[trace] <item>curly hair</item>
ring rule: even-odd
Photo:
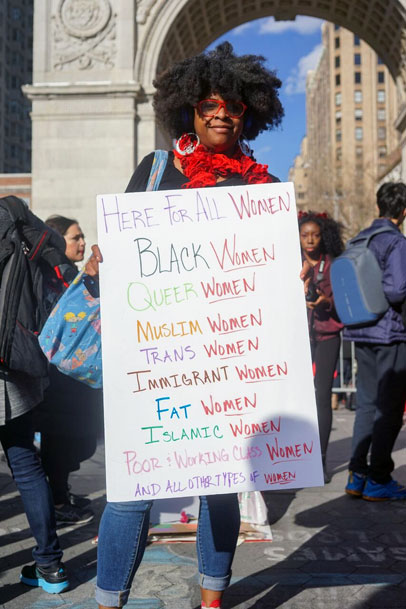
[[[284,113],[278,94],[281,83],[274,72],[264,67],[265,57],[255,55],[246,55],[238,56],[234,54],[232,45],[228,42],[224,42],[211,51],[180,61],[158,76],[153,83],[157,90],[154,96],[153,106],[159,123],[172,137],[179,138],[183,133],[193,131],[193,107],[201,100],[216,93],[226,100],[241,100],[248,106],[244,117],[244,136],[249,140],[255,139],[259,133],[279,125]]]
[[[342,253],[344,249],[344,246],[341,233],[343,228],[341,224],[332,219],[326,212],[320,213],[309,210],[308,212],[299,212],[298,218],[299,228],[299,232],[303,225],[309,222],[313,222],[319,226],[321,233],[321,249],[322,253],[327,254],[332,257],[336,257]]]

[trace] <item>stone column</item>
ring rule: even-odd
[[[136,158],[136,105],[140,87],[134,80],[134,60],[136,49],[135,3],[126,0],[34,0],[34,59],[33,84],[24,88],[25,93],[32,101],[33,154],[32,159],[32,206],[35,213],[44,219],[51,214],[57,213],[78,219],[86,235],[88,246],[96,241],[95,204],[97,194],[123,191],[134,169]]]

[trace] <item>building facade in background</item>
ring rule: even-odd
[[[306,201],[307,208],[327,211],[336,219],[342,222],[350,234],[355,233],[375,216],[375,194],[377,186],[400,160],[399,135],[394,125],[398,110],[396,86],[388,70],[370,47],[350,31],[326,22],[323,26],[323,51],[317,68],[308,75],[306,90],[307,118],[306,144],[290,172],[290,179],[298,185],[297,190]],[[299,196],[299,207],[303,207]]]
[[[0,174],[0,197],[13,196],[19,197],[25,201],[30,208],[31,206],[31,173],[7,173],[5,174]]]
[[[30,117],[31,103],[23,94],[21,89],[22,85],[32,82],[33,25],[33,0],[1,0],[0,5],[0,173],[26,173],[31,171],[31,121]]]
[[[311,208],[309,197],[308,174],[308,164],[307,160],[308,156],[307,149],[307,135],[302,140],[300,154],[295,157],[294,164],[290,169],[289,174],[289,180],[294,181],[295,189],[296,203],[298,210],[307,210]]]

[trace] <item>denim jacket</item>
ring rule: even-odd
[[[369,247],[376,257],[383,273],[383,290],[390,304],[388,311],[373,324],[357,328],[346,328],[344,332],[344,339],[367,343],[388,344],[401,341],[406,343],[406,329],[402,321],[401,312],[401,306],[406,297],[406,239],[392,221],[386,218],[380,218],[373,221],[372,225],[359,234],[367,235],[378,228],[388,227],[390,231],[376,235],[371,239]]]

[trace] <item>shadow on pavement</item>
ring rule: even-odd
[[[276,564],[241,579],[229,587],[223,602],[223,609],[230,609],[260,594],[266,593],[250,607],[257,609],[271,609],[279,607],[290,600],[289,609],[300,606],[294,603],[295,596],[300,593],[300,603],[308,601],[313,606],[328,607],[328,603],[341,600],[343,607],[350,596],[352,600],[351,607],[384,609],[404,606],[404,593],[406,589],[406,536],[405,507],[403,502],[390,502],[372,503],[343,496],[295,514],[294,524],[305,529],[321,529],[293,552],[289,551],[289,541],[270,545],[266,556]],[[280,509],[274,507],[275,514],[286,509],[290,498],[275,494],[273,501]],[[368,584],[368,601],[360,599],[360,603],[354,606],[354,597]]]

